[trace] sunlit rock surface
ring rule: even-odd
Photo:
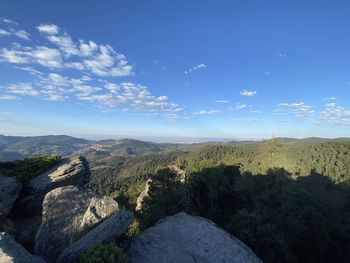
[[[177,215],[165,218],[152,227],[144,231],[133,239],[127,252],[130,263],[152,263],[156,262],[169,263],[193,263],[197,262],[210,263],[228,262],[237,263],[260,263],[261,261],[246,245],[216,225],[211,221],[201,217],[191,216],[184,213],[179,213]]]
[[[36,177],[28,182],[24,187],[20,202],[20,208],[30,214],[35,213],[40,215],[42,207],[42,202],[44,198],[45,194],[54,189],[63,186],[72,185],[79,186],[83,186],[88,182],[89,178],[89,174],[88,164],[84,157],[79,156],[75,156],[70,158],[66,158],[62,160],[55,166],[46,172]]]
[[[114,214],[104,221],[99,225],[93,229],[69,247],[63,251],[58,260],[57,263],[69,263],[74,261],[80,254],[89,249],[95,246],[112,242],[116,240],[128,227],[132,223],[133,219],[133,213],[126,211],[119,211]]]
[[[35,256],[31,254],[20,245],[16,242],[15,242],[13,237],[9,234],[1,231],[0,236],[0,262],[3,263],[45,263],[45,260],[37,256]]]
[[[40,256],[50,262],[55,262],[62,251],[81,237],[94,226],[118,210],[118,204],[112,199],[108,197],[103,197],[98,195],[90,189],[84,188],[80,188],[73,186],[65,186],[53,190],[46,195],[43,203],[42,222],[36,234],[35,241],[35,254]]]

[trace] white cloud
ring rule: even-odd
[[[33,49],[29,47],[20,49],[14,49],[10,50],[6,48],[0,48],[0,60],[12,63],[19,64],[23,64],[36,63],[46,67],[53,68],[62,68],[62,60],[60,52],[58,50],[50,48],[44,46],[40,46]]]
[[[20,83],[18,84],[13,84],[6,87],[6,91],[9,93],[21,95],[26,96],[38,96],[39,94],[39,92],[35,89],[33,87],[31,83]]]
[[[214,102],[219,103],[227,103],[230,101],[226,100],[217,100]]]
[[[336,97],[325,97],[327,98],[323,98],[323,100],[336,100]]]
[[[128,76],[133,74],[132,68],[128,63],[124,55],[116,53],[113,48],[107,45],[100,45],[98,51],[89,59],[84,60],[85,66],[89,69],[95,74],[99,76]]]
[[[12,95],[0,95],[0,100],[13,100],[17,99],[17,97]]]
[[[21,30],[12,29],[14,28],[10,28],[6,30],[4,29],[0,29],[0,36],[9,36],[13,35],[24,40],[30,40],[30,34],[26,32],[27,31],[20,29]]]
[[[47,36],[47,39],[54,44],[56,44],[59,48],[66,56],[77,55],[79,54],[79,51],[71,38],[71,37],[66,34],[60,35],[53,35],[51,34]]]
[[[251,113],[260,114],[264,112],[260,110],[251,110]]]
[[[258,93],[256,91],[242,90],[240,93],[241,96],[247,96],[248,97],[256,95]]]
[[[210,115],[215,114],[221,112],[217,109],[212,109],[210,110],[203,110],[196,112],[192,113],[195,115]]]
[[[327,103],[325,107],[325,109],[322,113],[321,118],[321,123],[325,123],[339,125],[350,125],[350,110],[345,108],[345,107],[337,105],[337,103]]]
[[[17,30],[13,31],[13,34],[18,37],[24,40],[30,40],[30,34],[24,30]]]
[[[29,56],[37,63],[43,66],[51,68],[60,68],[63,66],[62,63],[62,59],[61,54],[57,49],[49,48],[45,46],[40,46],[35,49],[29,52],[28,53]]]
[[[0,29],[0,36],[8,36],[12,34],[10,32],[3,29]]]
[[[89,41],[86,43],[82,41],[80,41],[80,55],[83,56],[90,56],[98,49],[98,45],[94,42],[93,41]]]
[[[92,41],[81,41],[75,43],[71,37],[57,26],[52,24],[43,24],[36,27],[50,43],[56,46],[55,48],[44,45],[29,47],[18,44],[14,47],[10,48],[2,48],[0,54],[0,59],[11,63],[22,64],[38,64],[45,67],[54,68],[68,68],[83,71],[90,71],[99,76],[117,77],[124,76],[130,76],[134,74],[132,66],[128,62],[124,55],[116,52],[110,45],[99,45]],[[23,30],[13,30],[13,34],[23,39],[29,39],[29,34]],[[8,31],[1,32],[5,35]]]
[[[47,41],[34,40],[41,44],[32,46],[26,46],[19,43],[12,44],[8,47],[0,47],[0,61],[17,64],[13,67],[26,71],[32,75],[32,81],[28,82],[9,85],[5,87],[1,99],[10,99],[14,97],[31,96],[46,100],[59,101],[73,99],[92,104],[98,108],[107,111],[113,110],[120,111],[119,107],[126,108],[132,112],[137,112],[154,116],[165,116],[176,115],[180,118],[185,118],[184,107],[172,101],[166,95],[155,96],[149,91],[148,87],[130,82],[114,83],[99,78],[96,86],[96,81],[85,75],[91,73],[103,77],[110,77],[129,76],[133,75],[133,68],[128,62],[124,55],[116,52],[110,45],[98,44],[93,41],[82,41],[76,42],[63,30],[54,24],[40,24],[37,29]],[[81,76],[76,78],[69,77],[62,73],[64,69],[74,69],[80,71]],[[29,34],[23,30],[8,31],[23,39],[29,39]],[[46,67],[49,72],[44,74],[38,66]],[[198,69],[205,67],[202,63],[193,68]],[[24,63],[26,66],[17,66]]]
[[[242,118],[232,118],[231,120],[235,122],[243,123],[244,122],[256,122],[260,120],[256,119]]]
[[[193,72],[193,71],[206,68],[206,65],[201,63],[202,64],[199,64],[189,69],[184,71],[185,74],[188,74]]]
[[[19,64],[30,63],[30,61],[25,52],[18,50],[9,50],[5,48],[1,48],[0,51],[0,61],[4,61],[16,64]]]
[[[19,24],[9,19],[5,18],[1,18],[0,20],[5,23],[10,24],[17,25]]]
[[[236,104],[234,105],[236,106],[231,107],[230,110],[234,110],[235,111],[244,109],[248,107],[248,105],[239,103],[238,103]]]
[[[59,32],[59,27],[53,24],[42,24],[38,26],[37,27],[38,31],[42,33],[49,34],[58,34]]]
[[[282,103],[278,104],[278,107],[276,111],[274,112],[279,113],[285,114],[288,113],[292,113],[296,115],[298,117],[309,117],[316,111],[312,110],[312,106],[308,105],[303,102],[298,102],[300,103]]]

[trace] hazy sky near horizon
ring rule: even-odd
[[[246,139],[268,138],[272,136],[305,137],[315,136],[330,137],[350,136],[350,1],[254,1],[250,0],[224,1],[134,1],[33,1],[3,0],[0,4],[0,134],[18,135],[66,134],[75,136],[114,137],[164,136],[175,137],[224,137]]]

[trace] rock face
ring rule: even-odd
[[[95,246],[112,242],[116,240],[128,227],[132,223],[133,219],[133,214],[129,212],[125,211],[119,211],[107,219],[99,225],[85,235],[69,247],[64,250],[57,261],[57,263],[69,263],[74,261],[80,254],[89,249]]]
[[[35,256],[31,254],[27,251],[20,245],[14,241],[14,238],[9,234],[1,231],[0,236],[0,262],[3,263],[45,263],[45,262],[42,258]]]
[[[149,196],[149,193],[150,183],[152,183],[152,179],[148,179],[147,181],[144,189],[140,194],[137,199],[136,204],[135,211],[140,211],[142,208],[143,202],[145,198]]]
[[[118,208],[118,204],[112,199],[108,197],[102,197],[90,190],[85,188],[80,188],[73,186],[65,186],[53,190],[46,195],[43,204],[42,222],[36,234],[35,241],[35,254],[40,256],[50,262],[55,262],[61,252],[79,238],[92,227],[115,212]]]
[[[130,247],[127,252],[130,263],[149,263],[153,262],[172,263],[190,263],[199,262],[216,263],[220,262],[247,263],[260,263],[261,261],[246,245],[217,226],[209,220],[199,217],[190,216],[184,213],[180,213],[174,216],[166,218],[137,236],[131,242]]]
[[[24,187],[20,202],[20,209],[32,215],[41,213],[42,206],[41,205],[45,195],[50,191],[56,188],[69,185],[82,186],[88,182],[89,178],[89,173],[88,164],[84,157],[78,156],[67,158],[62,160],[54,167],[48,171],[36,177],[28,182]]]
[[[6,217],[10,212],[13,205],[13,204],[17,198],[22,186],[20,182],[14,177],[8,177],[1,175],[0,176],[0,224]]]

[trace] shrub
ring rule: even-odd
[[[80,255],[76,262],[74,263],[127,263],[128,259],[126,255],[122,249],[118,247],[115,243],[109,243],[111,244],[97,246],[88,250]]]

